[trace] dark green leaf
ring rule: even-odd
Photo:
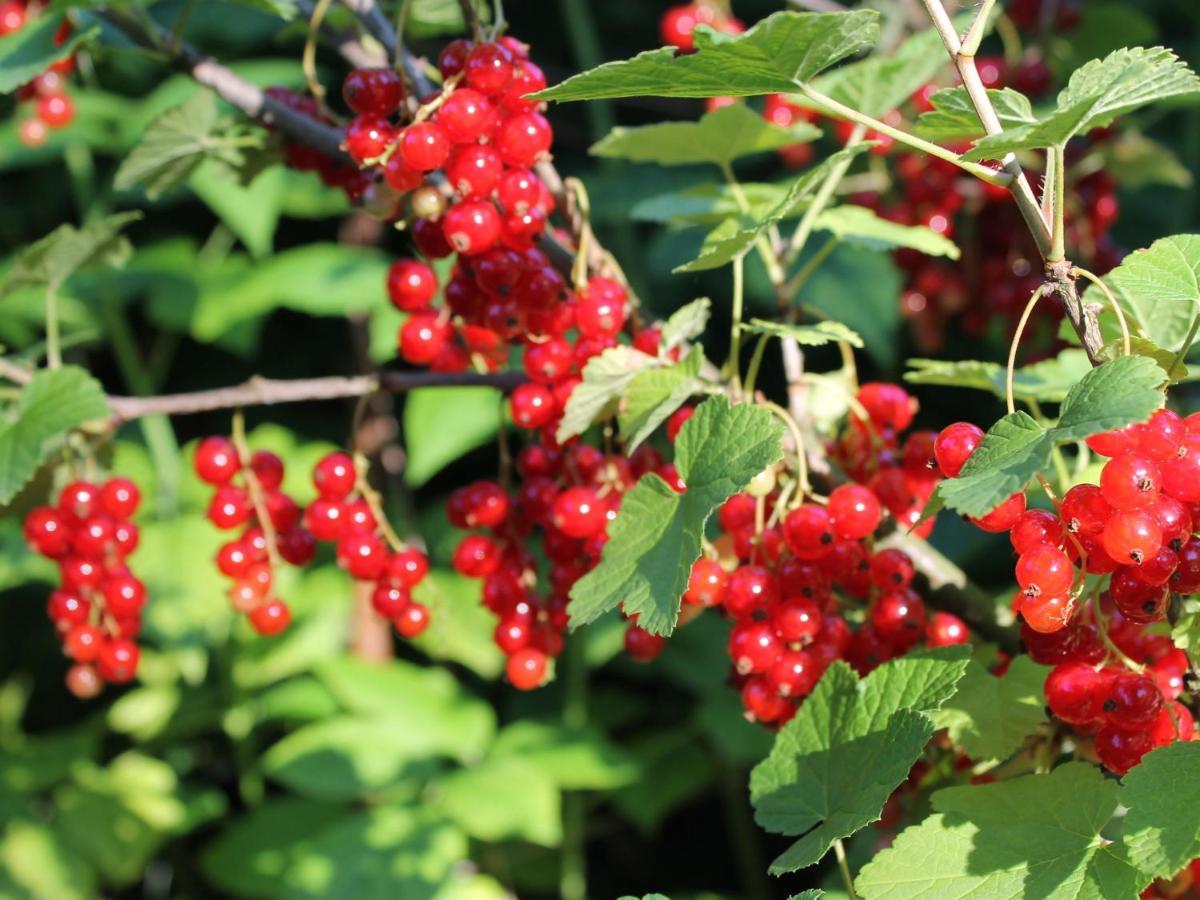
[[[945,480],[939,484],[938,493],[947,507],[966,516],[984,516],[1011,494],[1023,489],[1030,479],[1048,464],[1053,443],[1050,433],[1025,412],[1017,411],[1002,418],[989,429],[983,441],[967,461],[958,477]]]
[[[99,33],[98,27],[76,32],[60,44],[55,40],[65,17],[61,15],[44,14],[37,17],[23,27],[12,33],[0,38],[0,94],[8,94],[35,78],[54,63],[68,58],[83,45],[91,42]]]
[[[810,278],[803,292],[802,300],[806,306],[819,311],[829,318],[843,323],[862,336],[867,353],[885,370],[894,369],[898,363],[896,352],[901,343],[899,334],[901,323],[900,306],[897,299],[904,284],[891,255],[851,246],[839,246]]]
[[[88,900],[97,896],[94,871],[81,859],[67,850],[51,828],[23,819],[16,819],[8,822],[0,839],[0,895],[29,900]]]
[[[816,219],[814,228],[831,232],[842,241],[875,250],[890,250],[896,248],[911,248],[927,255],[959,259],[960,251],[954,242],[925,226],[909,226],[896,223],[881,217],[868,208],[854,205],[844,205],[823,211]]]
[[[90,421],[104,419],[108,414],[107,402],[101,386],[83,369],[73,366],[39,371],[23,389],[17,402],[0,423],[0,504],[8,503],[28,481],[53,450],[60,446],[70,430]]]
[[[862,869],[854,885],[863,900],[921,898],[944,900],[969,896],[1044,898],[1048,900],[1135,897],[1146,882],[1125,859],[1121,845],[1107,842],[1100,836],[1117,807],[1117,786],[1092,765],[1069,762],[1047,775],[1031,775],[991,784],[950,788],[934,793],[932,800],[936,813],[920,824],[907,829]]]
[[[1154,411],[1162,406],[1164,399],[1161,387],[1164,381],[1164,373],[1154,360],[1143,356],[1120,357],[1089,371],[1068,393],[1062,405],[1058,425],[1052,430],[1055,441],[1073,441],[1132,423],[1146,421]]]
[[[697,27],[695,34],[696,53],[679,56],[673,47],[651,50],[625,61],[607,63],[533,95],[536,99],[565,101],[640,96],[695,97],[744,96],[791,91],[826,68],[875,44],[879,35],[878,13],[870,9],[843,13],[810,13],[778,12],[766,18],[737,38],[719,34],[704,26]]]
[[[676,442],[676,466],[687,487],[685,494],[677,494],[656,474],[645,475],[625,496],[598,565],[576,583],[571,592],[570,610],[572,628],[592,621],[620,604],[628,615],[638,614],[640,625],[655,634],[669,634],[675,627],[681,598],[693,563],[699,557],[705,524],[717,506],[782,456],[781,427],[766,409],[744,404],[734,406],[723,396],[713,397],[701,404],[681,430]]]
[[[698,376],[704,357],[702,349],[697,345],[680,363],[660,368],[648,368],[636,374],[624,393],[618,417],[619,428],[626,441],[626,452],[631,452],[652,433],[702,386]]]
[[[495,436],[499,427],[501,396],[498,391],[487,387],[453,387],[449,388],[423,388],[410,392],[405,399],[403,422],[407,457],[404,475],[406,483],[413,487],[420,487],[450,463],[472,450],[485,444]]]
[[[1126,256],[1122,263],[1105,276],[1105,280],[1118,300],[1148,338],[1161,347],[1171,350],[1177,350],[1189,331],[1193,321],[1200,312],[1200,235],[1186,234],[1158,239],[1147,249],[1136,251]],[[1086,298],[1093,300],[1090,289]]]
[[[1072,137],[1109,124],[1119,116],[1145,105],[1171,98],[1194,98],[1200,95],[1200,79],[1170,50],[1160,47],[1145,48],[1137,47],[1117,50],[1101,60],[1093,60],[1074,72],[1066,88],[1059,94],[1056,110],[1032,123],[1015,127],[980,139],[963,157],[969,160],[998,159],[1015,150],[1063,146]]]
[[[742,326],[742,331],[759,334],[766,334],[782,338],[789,338],[804,346],[821,346],[829,343],[841,341],[858,348],[864,347],[862,338],[856,332],[839,322],[830,320],[805,325],[780,322],[755,318]]]
[[[1018,656],[1002,677],[995,676],[977,662],[972,661],[959,685],[958,690],[933,716],[936,727],[947,729],[952,740],[979,762],[1004,760],[1017,750],[1039,725],[1046,721],[1043,685],[1048,669],[1034,663],[1026,656]]]
[[[916,134],[929,140],[951,142],[977,137],[985,131],[965,87],[959,86],[938,91],[929,98],[933,109],[920,115],[916,124]],[[987,94],[995,109],[1001,125],[1008,129],[1036,122],[1030,101],[1022,94],[1010,88],[988,90]]]
[[[698,226],[712,227],[727,219],[741,215],[737,194],[729,185],[715,182],[695,185],[679,191],[652,196],[635,204],[629,214],[634,220],[667,223],[675,227]],[[745,182],[740,185],[742,196],[748,205],[752,216],[766,216],[783,201],[790,187],[790,183],[767,183]],[[796,207],[789,215],[798,215],[801,207]]]
[[[1147,136],[1135,129],[1121,130],[1111,139],[1098,143],[1094,151],[1101,163],[1103,170],[1109,173],[1122,188],[1138,189],[1154,185],[1165,185],[1182,189],[1190,187],[1193,182],[1192,174],[1170,147]]]
[[[141,218],[141,212],[127,212],[111,216],[78,229],[70,225],[64,225],[19,252],[0,287],[0,298],[22,287],[58,287],[77,271],[90,265],[99,265],[119,268],[127,262],[132,252],[131,244],[119,233],[126,225]]]
[[[589,360],[582,370],[582,381],[571,394],[559,423],[556,438],[560,443],[583,432],[613,407],[639,372],[659,366],[660,360],[628,346],[617,346],[606,350]]]
[[[751,772],[751,800],[757,822],[768,831],[801,838],[772,863],[771,871],[777,874],[813,865],[821,859],[835,841],[846,837],[878,818],[890,793],[905,777],[936,729],[927,714],[951,697],[968,664],[968,649],[961,646],[916,654],[882,665],[861,682],[846,664],[835,661],[796,714],[780,731],[769,756]]]
[[[1148,876],[1171,878],[1200,854],[1200,744],[1190,741],[1181,741],[1159,748],[1148,754],[1123,779],[1120,802],[1129,809],[1123,824],[1123,843],[1127,846],[1130,861]]]
[[[740,102],[711,111],[695,122],[672,122],[636,127],[618,127],[590,148],[591,155],[662,165],[682,165],[703,163],[728,164],[741,157],[813,140],[822,132],[804,120],[785,128],[772,123]]]

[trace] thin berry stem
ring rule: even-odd
[[[1016,357],[1021,337],[1037,302],[1044,295],[1046,288],[1045,284],[1040,284],[1034,291],[1026,305],[1019,320],[1010,345],[1006,367],[1005,388],[1005,395],[1007,411],[1010,415],[1016,412],[1014,393],[1014,378]]]
[[[840,871],[850,900],[857,900],[857,895],[855,891],[853,880],[848,864],[843,841],[839,839],[834,842],[834,848],[838,866]]]
[[[741,393],[740,361],[740,345],[741,327],[744,308],[744,255],[735,258],[732,265],[733,275],[731,318],[731,330],[729,359],[727,366],[736,393]]]
[[[1094,273],[1081,267],[1076,266],[1071,270],[1071,274],[1077,277],[1081,276],[1096,285],[1104,294],[1118,321],[1122,334],[1124,355],[1131,356],[1131,338],[1127,320],[1122,307],[1105,282]],[[1200,315],[1194,321],[1186,346],[1194,337],[1197,326],[1200,322]]]
[[[278,572],[282,566],[277,547],[277,535],[267,507],[265,492],[251,466],[252,454],[248,445],[243,412],[239,410],[233,414],[231,439],[238,455],[242,477],[245,481],[257,521],[263,532],[268,557],[273,574]],[[263,597],[264,602],[270,597]]]

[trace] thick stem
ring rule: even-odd
[[[1065,258],[1065,149],[1061,146],[1056,146],[1049,149],[1049,163],[1053,170],[1053,205],[1052,234],[1050,250],[1046,258],[1047,263],[1059,262]]]
[[[455,386],[490,386],[507,392],[527,379],[520,373],[483,374],[475,373],[384,372],[377,375],[341,376],[308,379],[278,380],[255,377],[241,385],[204,391],[148,397],[109,397],[109,404],[115,422],[119,423],[151,415],[184,415],[238,407],[360,397],[378,390],[401,393],[424,387]],[[3,374],[20,371],[6,364]]]

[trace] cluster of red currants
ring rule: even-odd
[[[67,78],[74,69],[74,57],[70,56],[50,65],[47,69],[19,88],[16,93],[18,102],[32,106],[32,113],[21,120],[18,133],[19,140],[27,147],[35,148],[45,144],[51,129],[66,128],[75,116],[75,106],[68,92]],[[3,0],[0,4],[0,37],[15,33],[33,21],[41,11],[42,4],[25,0]],[[65,20],[53,39],[56,46],[64,43],[71,33],[70,23]]]
[[[411,598],[411,591],[426,577],[429,563],[423,553],[402,543],[383,519],[383,513],[372,490],[366,483],[350,455],[339,451],[326,455],[315,465],[312,478],[319,496],[305,510],[304,523],[316,539],[335,543],[337,563],[356,580],[374,585],[371,602],[376,612],[389,621],[401,636],[412,639],[422,633],[431,621],[428,607]]]
[[[96,697],[105,683],[125,683],[134,679],[140,654],[135,640],[141,629],[141,612],[146,601],[146,588],[129,570],[126,559],[138,547],[138,528],[130,521],[140,501],[138,486],[126,478],[112,478],[100,485],[75,480],[63,488],[55,506],[36,507],[24,519],[24,536],[32,550],[58,563],[61,585],[49,596],[48,613],[73,664],[66,674],[67,688],[79,698]]]
[[[351,201],[364,201],[370,191],[375,190],[375,180],[371,174],[355,166],[337,160],[316,149],[301,143],[284,139],[281,148],[283,161],[289,167],[298,171],[316,173],[327,186],[342,190]],[[268,97],[296,112],[327,125],[333,124],[315,99],[281,86],[271,86],[264,91]]]
[[[909,530],[920,508],[915,495],[927,496],[936,480],[927,467],[931,434],[914,433],[900,446],[900,436],[912,422],[916,401],[896,384],[868,383],[859,388],[856,405],[868,418],[850,417],[846,433],[834,448],[844,460],[856,463],[846,471],[854,481],[835,487],[825,501],[807,497],[788,511],[771,469],[756,478],[745,492],[732,496],[717,513],[724,538],[714,543],[738,561],[731,572],[708,556],[695,562],[684,601],[698,607],[720,606],[734,623],[727,645],[748,718],[773,725],[787,722],[833,660],[844,659],[863,674],[921,643],[938,647],[969,640],[967,625],[948,612],[929,613],[913,585],[916,570],[910,557],[900,549],[874,547],[890,512],[896,528]],[[847,618],[862,622],[853,629]]]
[[[678,491],[685,490],[674,469],[655,448],[645,443],[627,458],[574,440],[563,446],[554,441],[552,428],[544,428],[539,439],[523,448],[516,458],[516,470],[522,480],[513,497],[496,482],[480,481],[456,490],[447,501],[447,516],[455,527],[474,530],[460,540],[453,557],[454,568],[464,575],[483,580],[482,603],[499,618],[493,639],[508,658],[506,670],[509,681],[520,690],[535,689],[545,681],[550,660],[562,652],[567,624],[568,595],[575,582],[598,563],[607,537],[607,525],[615,518],[623,496],[645,473],[656,472]],[[635,621],[628,626],[624,646],[631,657],[642,662],[655,658],[662,649],[664,639],[640,628]],[[543,596],[538,591],[538,564],[530,542],[536,528],[540,531],[541,549],[548,563]],[[678,414],[667,424],[667,434],[673,439],[685,417]]]
[[[1087,438],[1089,450],[1106,458],[1098,484],[1078,483],[1055,502],[1056,510],[1026,509],[1024,492],[1015,494],[975,524],[987,531],[1007,532],[1017,555],[1016,578],[1020,589],[1012,603],[1034,659],[1061,664],[1046,683],[1050,706],[1059,718],[1077,727],[1097,726],[1096,749],[1101,761],[1115,772],[1124,772],[1155,745],[1192,735],[1191,717],[1173,701],[1180,693],[1187,659],[1166,637],[1145,630],[1165,619],[1172,595],[1200,591],[1200,540],[1195,535],[1200,514],[1200,415],[1183,418],[1163,408],[1147,421]],[[955,478],[983,438],[983,432],[971,423],[956,423],[943,430],[935,443],[936,462],[945,476]],[[1079,611],[1086,576],[1108,576],[1107,588],[1092,604]],[[1125,696],[1113,699],[1111,692],[1128,690],[1135,677],[1149,699],[1131,713]],[[1136,669],[1148,664],[1158,679],[1143,676]]]
[[[197,475],[215,488],[206,515],[217,528],[225,531],[242,528],[241,536],[220,546],[215,563],[221,573],[233,580],[228,595],[234,610],[246,615],[253,628],[262,635],[275,635],[286,629],[290,622],[290,608],[275,592],[276,566],[282,561],[301,568],[313,559],[315,544],[313,535],[301,525],[301,510],[297,503],[281,489],[284,476],[284,463],[276,454],[262,450],[255,451],[244,460],[233,442],[224,437],[212,436],[201,441],[196,450],[193,464]]]

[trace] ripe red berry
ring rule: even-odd
[[[639,662],[648,662],[657,658],[661,653],[665,645],[665,638],[660,635],[655,635],[635,624],[630,624],[625,633],[624,640],[624,648],[627,655],[632,659]]]
[[[1023,620],[1033,631],[1044,634],[1056,632],[1065,627],[1073,614],[1075,605],[1069,594],[1061,595],[1042,595],[1035,597],[1023,597],[1019,610]]]
[[[286,603],[276,597],[252,609],[248,615],[251,626],[262,636],[272,636],[280,633],[287,628],[291,620],[290,610]]]
[[[236,450],[231,441],[223,437],[214,436],[202,440],[198,445],[195,452],[194,465],[198,477],[209,484],[218,485],[226,484],[237,472],[240,466]]]
[[[688,3],[669,8],[661,17],[659,25],[661,39],[665,44],[674,46],[685,52],[694,51],[694,30],[697,24],[712,24],[715,16],[710,7],[699,3]]]
[[[110,479],[101,486],[100,502],[101,506],[106,513],[115,519],[128,519],[136,512],[140,499],[140,492],[135,483],[128,479],[119,477]]]
[[[869,563],[870,576],[875,585],[884,591],[893,591],[908,587],[915,576],[915,568],[910,557],[901,550],[890,548],[878,552],[871,557]]]
[[[1188,503],[1200,503],[1200,435],[1189,434],[1185,439],[1178,454],[1170,459],[1163,461],[1161,465],[1161,489],[1170,496]]]
[[[1070,724],[1085,725],[1101,717],[1109,686],[1109,673],[1098,671],[1092,666],[1078,661],[1066,661],[1055,666],[1047,676],[1044,685],[1044,691],[1049,708],[1057,717]]]
[[[438,64],[439,70],[444,79],[448,79],[462,71],[473,46],[471,41],[460,38],[445,45],[439,55]]]
[[[1000,533],[1010,530],[1024,511],[1026,507],[1026,499],[1023,492],[1019,492],[1012,495],[986,515],[978,518],[972,517],[968,520],[978,528],[989,533]]]
[[[683,601],[690,604],[708,607],[720,605],[724,600],[729,579],[729,575],[717,561],[701,557],[693,564],[687,588],[683,596]]]
[[[426,310],[435,296],[438,286],[437,278],[432,268],[421,262],[411,259],[401,259],[394,262],[389,268],[387,278],[387,289],[390,301],[397,309],[407,312],[416,312]]]
[[[511,51],[501,45],[493,43],[484,43],[476,46],[468,55],[465,63],[466,81],[470,87],[486,95],[497,94],[505,88],[512,77],[513,71],[512,63],[513,57]]]
[[[398,151],[406,168],[418,172],[428,172],[441,167],[447,159],[450,149],[450,143],[440,126],[436,122],[427,121],[412,123],[401,132]]]
[[[833,530],[838,537],[851,540],[858,540],[873,534],[879,524],[882,512],[879,501],[869,488],[855,484],[839,485],[830,493],[826,509],[832,520]]]
[[[1098,485],[1080,484],[1069,489],[1064,496],[1060,512],[1068,531],[1077,535],[1099,535],[1113,512],[1113,506],[1105,499]]]
[[[820,672],[818,665],[812,654],[803,650],[786,649],[781,653],[765,674],[768,685],[773,688],[780,697],[789,698],[801,698],[807,696],[816,685]]]
[[[1047,544],[1058,547],[1063,541],[1062,524],[1056,515],[1048,511],[1037,509],[1027,509],[1015,522],[1009,536],[1014,550],[1020,555],[1028,552],[1040,544]]]
[[[792,707],[770,684],[764,676],[747,679],[742,688],[742,700],[748,720],[766,723],[774,722],[783,718]]]
[[[1102,711],[1106,722],[1112,727],[1130,731],[1140,731],[1153,722],[1163,707],[1162,695],[1152,678],[1132,672],[1118,672],[1109,680],[1107,694],[1102,703]]]
[[[525,429],[538,429],[552,421],[558,415],[558,407],[553,394],[545,386],[534,383],[526,383],[517,387],[510,397],[510,410],[514,423]]]
[[[783,536],[788,547],[797,558],[804,560],[816,560],[828,555],[832,548],[835,538],[832,518],[825,508],[809,503],[801,506],[788,513],[783,522]]]
[[[467,535],[457,545],[452,558],[452,565],[459,573],[471,578],[483,578],[495,571],[501,563],[501,551],[494,541],[483,535]]]
[[[397,73],[390,68],[359,68],[351,71],[344,80],[342,90],[343,98],[349,108],[357,114],[381,118],[386,118],[396,111],[403,97],[403,83]]]
[[[1162,531],[1153,515],[1144,509],[1124,509],[1114,513],[1105,526],[1102,536],[1104,549],[1110,557],[1120,563],[1138,565],[1157,554],[1162,544]]]
[[[572,487],[562,492],[555,501],[551,516],[554,527],[572,537],[583,539],[588,538],[602,531],[607,523],[605,507],[600,500],[595,489],[588,487]]]
[[[984,438],[984,431],[972,423],[960,422],[948,426],[939,433],[934,443],[934,453],[937,464],[943,475],[950,478],[957,477],[965,463]]]
[[[926,625],[925,639],[928,646],[933,647],[941,647],[970,642],[969,630],[965,622],[953,614],[942,611],[936,611]]]
[[[57,510],[47,507],[36,507],[25,517],[23,528],[24,536],[31,549],[49,558],[55,559],[63,557],[71,550],[72,530],[63,515]]]
[[[63,93],[56,93],[43,96],[38,100],[37,109],[37,116],[48,128],[55,129],[66,127],[73,120],[75,113],[74,103],[68,95]]]
[[[546,654],[539,650],[531,648],[519,649],[509,657],[506,664],[506,674],[511,684],[519,690],[531,690],[540,686],[545,679],[548,661]]]
[[[140,655],[139,647],[131,641],[123,638],[106,642],[102,645],[96,661],[96,670],[102,680],[112,683],[127,683],[135,677]]]
[[[1114,457],[1133,450],[1136,445],[1137,434],[1135,425],[1130,425],[1122,428],[1091,436],[1086,439],[1087,446],[1094,452],[1102,456]]]
[[[771,571],[761,566],[748,565],[740,567],[730,575],[725,593],[724,604],[726,611],[735,618],[748,619],[760,614],[770,614],[779,603],[779,588],[777,579]]]
[[[407,639],[413,639],[425,631],[430,621],[429,609],[422,604],[414,601],[408,604],[393,621],[393,625],[401,636]]]
[[[401,356],[409,363],[415,365],[427,365],[435,360],[451,339],[452,333],[449,325],[433,312],[413,313],[401,327],[398,337],[398,349]]]
[[[538,112],[527,112],[514,115],[502,122],[495,135],[496,148],[506,166],[513,168],[530,168],[549,151],[553,141],[553,131],[547,119]]]
[[[581,335],[595,338],[612,337],[618,334],[624,326],[626,318],[627,293],[619,283],[610,279],[598,276],[590,279],[585,289],[579,296],[576,303],[576,323]]]
[[[814,601],[801,597],[790,597],[777,607],[772,617],[772,625],[780,638],[787,643],[806,645],[812,643],[820,632],[823,621],[823,617],[820,607]]]
[[[403,586],[411,588],[422,582],[428,572],[429,566],[428,560],[424,554],[418,550],[409,548],[398,551],[391,556],[388,562],[386,571],[388,579]]]
[[[386,119],[369,116],[359,116],[351,121],[346,131],[343,146],[352,159],[360,165],[371,159],[381,156],[396,139],[395,131]]]
[[[907,589],[885,594],[877,600],[870,612],[870,622],[872,627],[879,636],[897,648],[906,648],[913,645],[923,637],[926,624],[926,613],[924,603],[914,591]]]
[[[1158,465],[1149,457],[1131,451],[1108,460],[1101,472],[1099,485],[1105,500],[1117,510],[1129,509],[1145,506],[1158,492],[1162,477]]]
[[[1170,410],[1158,409],[1147,422],[1136,427],[1134,441],[1137,451],[1159,461],[1171,459],[1177,455],[1187,435],[1187,428],[1182,418]]]
[[[1040,544],[1022,554],[1016,563],[1016,580],[1027,596],[1033,597],[1063,594],[1069,590],[1074,580],[1075,570],[1067,554],[1055,547],[1047,544]]]
[[[737,623],[730,633],[728,641],[729,655],[737,672],[741,675],[766,672],[774,663],[784,648],[782,643],[769,623],[748,620]]]
[[[450,207],[441,220],[441,225],[446,241],[458,252],[465,255],[477,255],[485,252],[495,245],[500,236],[502,225],[501,217],[491,202],[484,200],[463,200]]]
[[[355,579],[370,581],[378,580],[385,570],[388,562],[387,549],[380,539],[373,534],[356,533],[347,535],[339,541],[337,549],[337,558],[340,565]]]

